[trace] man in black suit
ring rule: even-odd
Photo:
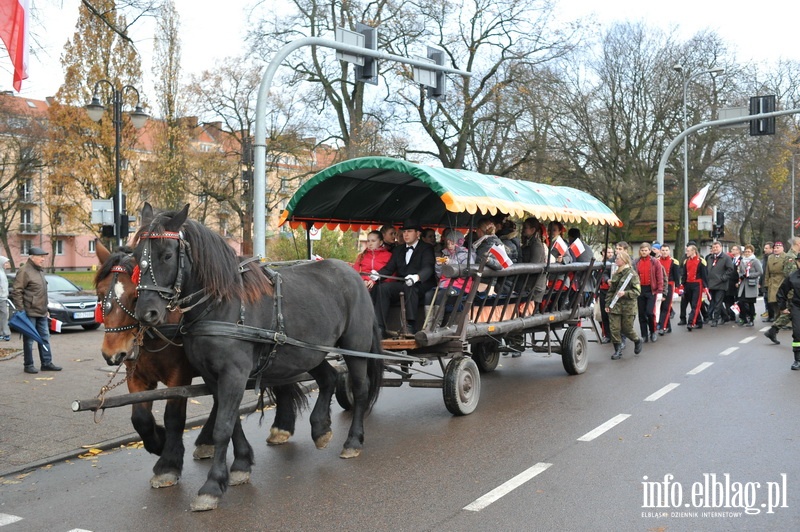
[[[407,220],[401,228],[404,245],[396,246],[388,263],[381,270],[371,272],[372,280],[377,280],[382,276],[394,276],[404,278],[403,282],[382,282],[372,291],[375,303],[375,311],[381,331],[386,335],[386,321],[390,305],[399,300],[400,293],[404,292],[407,324],[409,332],[416,333],[416,316],[420,298],[430,289],[436,285],[435,270],[435,258],[433,246],[420,240],[421,226],[413,220]]]

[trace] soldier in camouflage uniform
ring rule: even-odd
[[[633,324],[638,311],[637,301],[641,292],[640,281],[637,273],[632,267],[632,262],[629,254],[624,251],[618,251],[615,263],[616,269],[609,283],[608,297],[612,298],[608,301],[606,310],[609,316],[609,321],[611,338],[615,351],[611,358],[617,361],[622,355],[622,335],[634,341],[635,345],[634,353],[638,355],[642,351],[643,341],[636,331]],[[623,290],[623,285],[628,277],[630,279]]]
[[[793,237],[788,241],[791,247],[786,253],[786,260],[783,266],[783,273],[784,279],[787,279],[793,272],[797,270],[796,258],[800,255],[800,237]],[[775,344],[780,344],[777,335],[781,328],[786,328],[791,325],[792,321],[791,314],[787,313],[778,312],[774,322],[768,331],[763,334]],[[793,293],[790,288],[787,298],[790,302],[793,297]]]

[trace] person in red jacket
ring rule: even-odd
[[[705,260],[699,256],[697,248],[694,244],[686,247],[687,256],[684,261],[682,271],[682,283],[684,287],[684,297],[691,306],[691,312],[687,319],[687,329],[690,330],[702,328],[703,324],[702,311],[702,297],[707,285],[707,270]]]
[[[656,342],[658,338],[655,311],[656,296],[664,292],[664,280],[663,269],[659,261],[651,255],[651,246],[647,241],[639,245],[639,258],[635,261],[633,266],[639,276],[641,285],[641,292],[638,298],[638,312],[641,335],[645,342]]]
[[[378,270],[387,264],[391,257],[391,252],[384,247],[382,235],[380,231],[375,230],[370,232],[367,237],[367,244],[365,249],[358,255],[353,267],[361,276],[368,290],[372,290],[375,282],[371,280],[369,275],[372,270]]]
[[[672,332],[671,324],[672,304],[676,286],[680,284],[680,264],[678,260],[671,256],[671,247],[665,244],[661,246],[659,261],[664,269],[666,286],[665,294],[662,303],[659,316],[658,331],[661,335]]]

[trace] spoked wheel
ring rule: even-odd
[[[345,364],[338,364],[334,366],[337,372],[337,378],[335,395],[338,403],[344,411],[349,411],[352,409],[354,402],[349,374],[348,370]]]
[[[582,329],[574,326],[570,326],[563,338],[561,349],[563,366],[569,375],[576,375],[584,373],[587,369],[588,363],[587,340]]]
[[[473,350],[472,357],[481,373],[488,373],[494,371],[498,366],[500,358],[500,351],[491,349],[497,344],[493,343],[482,342],[474,345]]]
[[[458,356],[451,359],[444,372],[443,395],[446,408],[454,415],[466,415],[472,413],[477,406],[480,396],[480,373],[476,364],[470,357]]]

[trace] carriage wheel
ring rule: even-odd
[[[569,375],[576,375],[584,373],[587,369],[588,363],[587,340],[582,329],[574,326],[570,326],[563,338],[561,349],[563,366]]]
[[[337,378],[335,395],[338,403],[344,411],[349,411],[352,409],[354,402],[349,374],[348,370],[345,364],[338,364],[334,366],[337,372]]]
[[[482,342],[474,345],[473,350],[472,357],[481,373],[488,373],[494,371],[498,366],[500,358],[500,352],[497,350],[492,350],[493,343]]]
[[[477,406],[480,396],[480,373],[476,364],[470,357],[458,356],[450,360],[445,370],[443,381],[443,395],[446,408],[454,415],[466,415],[472,413]]]

